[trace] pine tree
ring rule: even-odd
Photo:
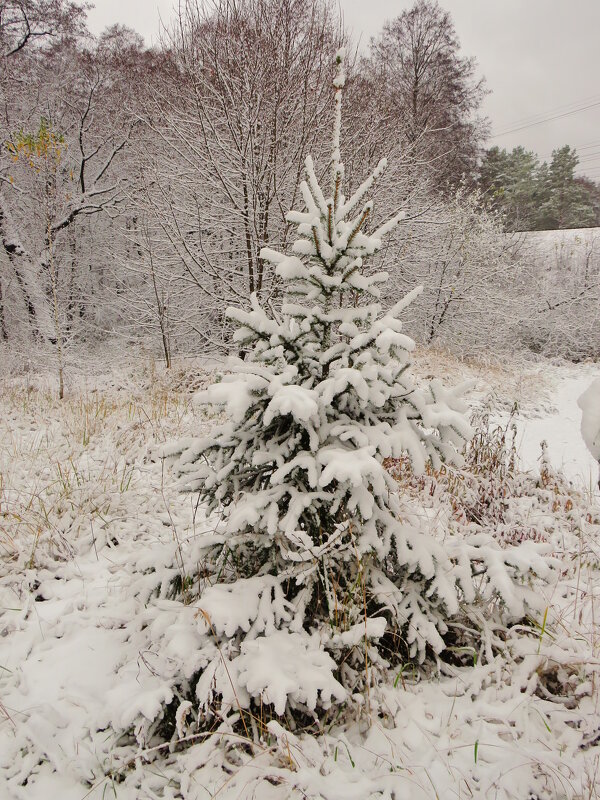
[[[553,150],[551,164],[542,171],[539,179],[543,186],[542,202],[538,214],[537,229],[560,229],[593,226],[595,217],[590,195],[582,185],[576,181],[575,173],[579,160],[576,151],[571,149],[569,145]]]
[[[458,451],[471,434],[462,399],[465,385],[449,391],[437,380],[418,388],[408,372],[413,342],[402,330],[401,313],[420,288],[385,312],[379,301],[386,273],[367,274],[363,263],[381,247],[383,239],[402,219],[401,212],[369,233],[373,206],[365,197],[386,166],[384,160],[347,200],[343,193],[344,169],[340,156],[341,101],[344,82],[343,51],[337,55],[331,189],[327,195],[321,190],[311,158],[306,159],[306,179],[301,188],[305,210],[287,215],[300,234],[289,255],[263,248],[260,256],[274,264],[285,294],[281,310],[268,314],[253,295],[251,310],[228,309],[229,316],[239,325],[234,339],[247,356],[234,361],[232,371],[202,394],[205,402],[226,409],[229,419],[213,436],[165,450],[190,489],[197,490],[210,511],[222,515],[216,531],[204,544],[204,575],[198,600],[203,637],[204,668],[195,691],[206,714],[220,702],[222,708],[270,704],[276,714],[308,713],[343,701],[391,663],[408,659],[420,660],[444,650],[449,618],[459,613],[460,603],[474,603],[478,593],[489,598],[499,593],[513,615],[522,616],[534,592],[514,577],[527,573],[530,563],[489,540],[459,541],[448,535],[442,543],[402,502],[397,485],[383,466],[386,459],[408,457],[415,471],[462,461]],[[484,579],[487,570],[493,571],[493,583]]]
[[[486,151],[480,166],[479,187],[483,192],[487,205],[492,209],[502,213],[507,231],[520,231],[534,229],[540,201],[540,185],[537,179],[538,159],[536,155],[520,146],[509,152],[496,146]]]

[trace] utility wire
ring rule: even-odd
[[[493,139],[543,124],[550,121],[563,118],[600,106],[600,99],[598,101],[570,111],[548,117],[544,119],[517,127],[493,135],[489,138]]]
[[[596,147],[600,145],[600,140],[597,141],[584,144],[585,145],[573,146],[571,148],[579,154],[581,151],[590,149]],[[541,161],[546,160],[552,156],[553,151],[549,152],[546,152],[542,154],[536,154]],[[590,154],[584,154],[583,158],[585,157]]]
[[[565,104],[549,108],[541,112],[516,119],[504,126],[510,128],[523,124],[526,124],[536,122],[540,117],[544,118],[549,115],[570,111],[574,107],[589,103],[593,103],[600,100],[600,95],[593,95],[585,98]]]
[[[576,149],[579,150],[584,150],[592,148],[597,146],[600,145],[600,140],[597,140],[597,141],[582,145],[577,147]]]

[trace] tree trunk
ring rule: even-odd
[[[75,286],[76,264],[77,257],[76,252],[76,243],[74,235],[70,231],[69,238],[70,260],[70,267],[69,286],[66,313],[66,333],[71,334],[77,310],[77,302],[75,296]]]
[[[253,259],[253,253],[250,220],[250,215],[248,189],[246,176],[244,173],[243,178],[243,216],[245,235],[246,252],[248,267],[248,282],[249,292],[252,293],[255,291],[255,285]]]
[[[4,341],[8,341],[8,336],[5,323],[4,304],[2,286],[1,277],[0,280],[0,340]]]
[[[21,292],[25,306],[27,310],[29,325],[35,337],[40,339],[41,333],[39,328],[36,310],[31,297],[28,291],[25,279],[20,266],[20,260],[26,255],[19,241],[13,236],[9,235],[8,228],[8,223],[4,209],[0,206],[0,239],[9,261],[13,267],[19,288]]]

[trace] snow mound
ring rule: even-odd
[[[333,701],[341,702],[346,699],[346,690],[333,676],[337,666],[333,658],[322,650],[319,643],[304,633],[291,633],[281,629],[268,636],[242,643],[242,653],[235,661],[239,681],[252,697],[260,697],[263,702],[273,704],[276,713],[282,716],[290,700],[292,705],[303,704],[311,711],[315,711],[319,698],[319,705],[324,708],[330,707]]]
[[[600,377],[592,382],[588,389],[579,397],[578,404],[582,411],[581,432],[585,443],[589,451],[596,460],[600,461]]]

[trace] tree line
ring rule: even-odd
[[[540,161],[536,154],[520,146],[508,151],[495,146],[485,151],[479,171],[478,184],[483,194],[484,201],[488,206],[501,213],[506,229],[510,231],[528,231],[596,227],[600,226],[600,186],[588,178],[575,174],[579,159],[575,149],[567,145],[553,150],[550,163]]]
[[[413,333],[422,341],[456,347],[463,352],[522,345],[525,322],[537,311],[546,319],[564,309],[564,327],[579,353],[595,352],[593,336],[575,329],[565,310],[596,295],[595,254],[585,280],[575,274],[567,302],[556,305],[554,285],[540,298],[537,268],[525,257],[523,240],[505,236],[498,189],[483,190],[482,146],[488,129],[480,111],[485,89],[473,59],[463,56],[451,18],[434,0],[422,0],[383,27],[363,55],[353,48],[334,1],[323,0],[185,0],[162,33],[159,47],[147,48],[137,33],[116,24],[94,38],[87,29],[84,5],[66,0],[0,0],[0,338],[4,365],[55,364],[60,374],[78,361],[82,352],[100,353],[118,340],[122,354],[144,347],[171,363],[173,355],[228,349],[230,332],[226,308],[246,305],[251,292],[276,309],[282,292],[275,270],[259,256],[263,247],[287,248],[291,232],[286,212],[299,206],[302,163],[310,152],[320,177],[329,167],[330,71],[333,54],[343,45],[350,51],[342,141],[347,185],[354,191],[366,178],[368,164],[386,157],[390,167],[375,185],[375,202],[391,216],[404,210],[405,220],[377,260],[391,271],[390,292],[396,296],[423,282],[426,291],[412,313]],[[489,184],[497,188],[497,172]]]

